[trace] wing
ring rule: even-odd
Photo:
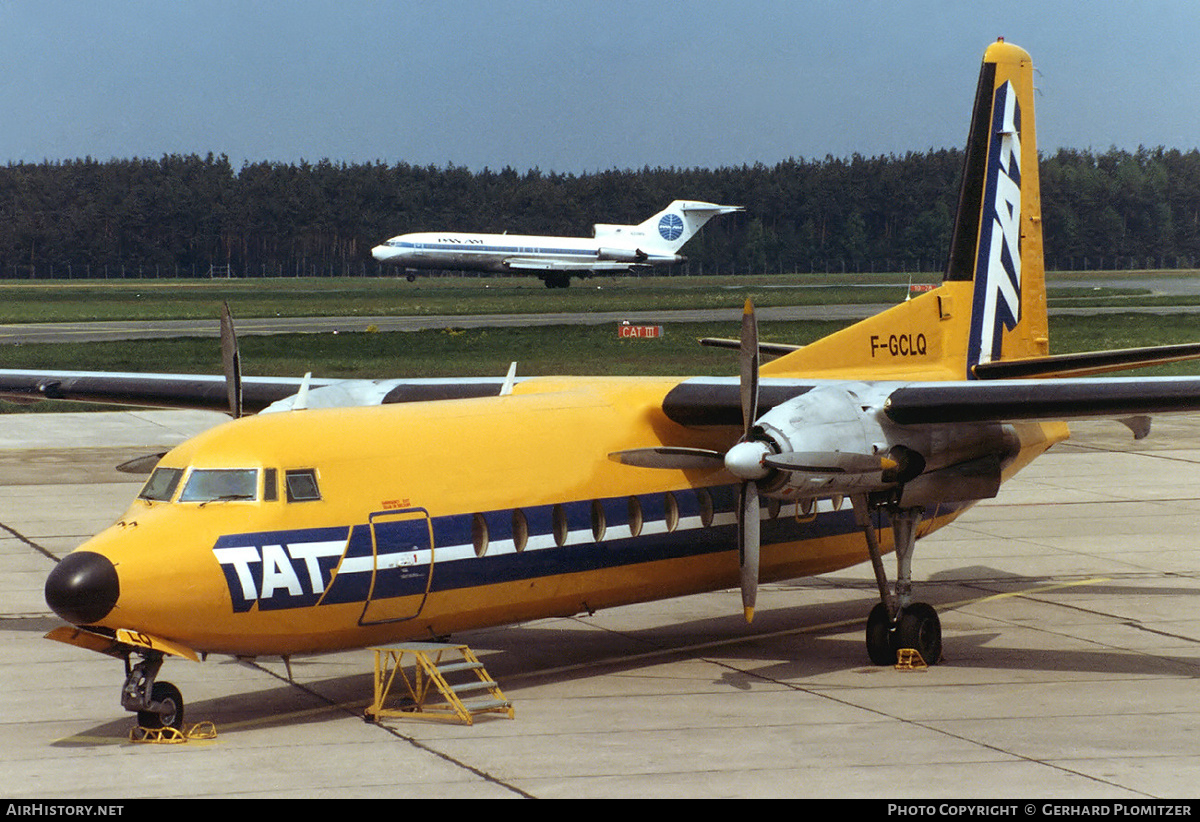
[[[505,258],[502,264],[509,269],[517,271],[544,272],[624,272],[636,267],[636,263],[592,260],[588,262],[574,262],[515,257]]]
[[[1130,378],[1067,379],[911,383],[895,389],[887,397],[882,409],[889,420],[901,425],[1031,420],[1116,419],[1129,416],[1200,411],[1200,377],[1163,377],[1146,379]]]
[[[229,406],[226,378],[214,375],[168,374],[0,369],[0,398],[16,402],[30,402],[49,399],[70,400],[142,407],[195,409],[228,412]],[[471,379],[423,379],[361,380],[309,379],[305,407],[338,407],[488,396],[498,395],[504,384],[504,377]],[[243,408],[246,413],[259,413],[278,403],[277,410],[284,410],[305,385],[306,380],[301,378],[242,377]]]

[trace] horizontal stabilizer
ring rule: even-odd
[[[759,354],[765,357],[777,357],[786,355],[801,348],[802,346],[780,343],[763,342],[759,340],[758,345]],[[718,338],[700,338],[699,342],[702,346],[740,350],[741,341],[736,339]]]
[[[986,380],[1013,379],[1043,377],[1080,377],[1120,370],[1133,369],[1200,358],[1200,343],[1185,344],[1069,354],[1013,360],[1003,360],[979,363],[974,366],[973,373],[977,379]]]

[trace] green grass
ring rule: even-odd
[[[0,281],[0,323],[66,322],[73,321],[195,319],[216,318],[222,300],[229,303],[236,318],[336,316],[377,316],[699,309],[737,306],[749,296],[759,307],[800,305],[894,303],[903,299],[909,283],[925,284],[938,282],[938,274],[891,273],[838,275],[822,274],[722,277],[601,277],[574,281],[569,289],[547,290],[535,278],[419,278],[415,283],[393,278],[315,278],[293,279],[22,281]],[[1051,282],[1050,304],[1090,305],[1200,302],[1200,298],[1154,298],[1146,288],[1077,288],[1070,278]],[[1129,272],[1115,272],[1114,276],[1128,279]]]
[[[308,371],[323,377],[364,378],[503,375],[513,360],[522,375],[586,374],[605,375],[636,375],[737,374],[735,352],[699,346],[696,339],[705,336],[735,337],[739,330],[733,323],[669,323],[662,339],[638,340],[618,339],[613,325],[433,330],[416,332],[313,334],[245,336],[239,340],[244,372],[249,375],[299,376]],[[210,337],[157,340],[0,346],[0,367],[81,370],[169,371],[188,373],[220,373],[219,343]],[[1187,342],[1200,340],[1200,318],[1192,315],[1121,314],[1109,316],[1061,317],[1051,319],[1052,352],[1062,353]],[[830,321],[763,322],[759,331],[762,340],[805,344],[842,328],[846,323]]]
[[[900,300],[894,288],[847,281],[838,284],[836,295],[823,288],[776,288],[781,278],[659,278],[655,280],[623,279],[613,289],[576,284],[566,291],[550,291],[529,280],[423,280],[414,285],[403,281],[207,281],[197,284],[152,281],[33,286],[0,285],[0,302],[11,315],[37,313],[77,319],[82,297],[94,298],[115,314],[122,300],[134,295],[153,317],[179,317],[184,308],[201,316],[215,316],[214,300],[230,299],[239,318],[246,305],[278,303],[280,312],[301,316],[338,313],[335,307],[360,299],[363,313],[386,313],[378,308],[401,292],[433,295],[446,303],[434,313],[512,311],[513,304],[541,310],[606,310],[616,303],[638,309],[661,307],[660,299],[677,308],[736,307],[749,295],[758,305],[797,304],[799,295],[844,303],[843,292],[866,293],[886,303]],[[269,335],[240,337],[244,374],[271,376],[300,376],[309,371],[320,377],[364,378],[503,375],[514,360],[521,375],[736,375],[735,352],[702,347],[695,341],[702,336],[737,337],[737,323],[669,323],[661,340],[619,340],[613,325],[433,330],[417,332]],[[0,345],[0,367],[74,370],[220,373],[219,343],[210,337],[118,342]],[[1063,353],[1200,341],[1200,316],[1130,314],[1051,318],[1051,351]],[[804,344],[836,331],[846,322],[762,322],[762,340]],[[1200,374],[1200,364],[1183,363],[1131,374]],[[40,403],[37,410],[64,410],[67,404]]]
[[[534,278],[420,278],[413,284],[401,279],[355,279],[169,280],[0,283],[0,322],[8,323],[116,320],[200,319],[216,317],[221,301],[228,301],[236,318],[335,316],[382,316],[692,309],[737,306],[749,296],[760,306],[815,305],[830,303],[894,303],[904,298],[908,281],[878,276],[853,279],[809,275],[802,277],[603,277],[574,282],[569,289],[548,290]]]

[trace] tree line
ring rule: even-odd
[[[712,220],[684,249],[689,261],[677,270],[682,274],[724,274],[859,271],[939,272],[944,267],[962,167],[962,151],[945,149],[894,156],[807,159],[712,169],[649,168],[574,174],[411,165],[256,162],[235,169],[225,155],[167,155],[157,159],[81,159],[0,166],[0,278],[190,277],[223,274],[248,277],[389,275],[370,256],[370,248],[391,236],[412,231],[447,230],[589,236],[592,222],[637,224],[678,198],[745,206],[745,212]],[[1041,159],[1046,262],[1051,269],[1192,268],[1200,264],[1200,152],[1160,148],[1099,152],[1064,149]]]

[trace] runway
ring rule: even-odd
[[[59,623],[42,602],[42,582],[53,560],[120,515],[139,486],[110,467],[220,421],[218,416],[179,412],[7,415],[0,424],[0,643],[0,714],[6,743],[0,750],[0,796],[21,799],[192,797],[542,798],[643,797],[1103,798],[1133,800],[1194,797],[1200,780],[1200,554],[1195,535],[1200,499],[1200,417],[1161,418],[1150,438],[1137,444],[1115,422],[1079,425],[1077,439],[1037,461],[989,501],[918,545],[913,566],[920,596],[940,607],[945,635],[945,663],[920,673],[870,667],[862,640],[865,616],[877,597],[869,567],[762,588],[754,626],[744,624],[736,590],[464,635],[515,704],[516,718],[483,717],[472,727],[395,720],[379,727],[360,719],[372,687],[368,651],[292,661],[293,682],[278,659],[167,661],[163,676],[181,687],[190,719],[215,722],[217,739],[163,747],[128,743],[131,718],[120,709],[121,662],[41,638]]]
[[[366,332],[370,327],[381,332],[460,328],[603,325],[620,323],[649,324],[701,322],[720,322],[735,325],[740,321],[742,310],[738,308],[722,309],[460,315],[330,317],[285,317],[236,319],[236,330],[239,336],[281,334]],[[219,336],[219,322],[214,319],[145,321],[114,321],[0,324],[0,345]],[[826,320],[852,322],[875,315],[893,306],[889,304],[836,304],[830,305],[755,308],[761,322]],[[1200,312],[1200,305],[1172,305],[1168,306],[1132,306],[1105,308],[1050,308],[1051,316],[1069,316],[1128,313],[1173,314]]]

